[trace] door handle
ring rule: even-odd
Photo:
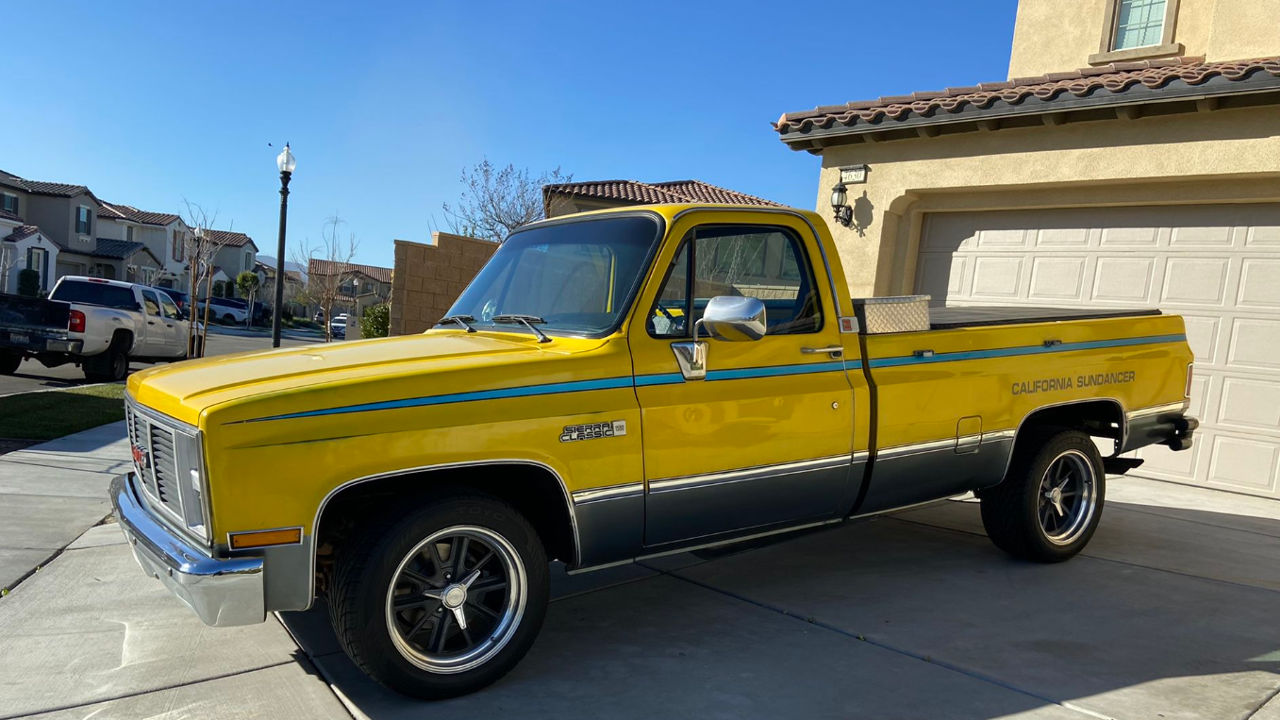
[[[800,351],[804,354],[819,354],[824,353],[828,354],[833,358],[837,358],[843,356],[843,347],[838,345],[833,345],[819,348],[809,347],[802,347]]]
[[[150,325],[154,325],[157,323],[154,321],[149,320],[148,323]]]

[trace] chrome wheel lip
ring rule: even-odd
[[[1058,454],[1048,465],[1037,487],[1036,520],[1042,535],[1048,542],[1056,546],[1067,546],[1077,541],[1088,529],[1097,510],[1098,476],[1094,464],[1089,456],[1076,448]],[[1062,500],[1067,492],[1073,492],[1072,503],[1066,511],[1067,518],[1052,530],[1047,525],[1044,514],[1057,512],[1062,506]],[[1071,475],[1062,483],[1056,486],[1051,477],[1062,463],[1068,463]]]
[[[387,588],[385,607],[385,617],[388,633],[395,648],[405,660],[426,671],[439,674],[456,674],[474,669],[489,661],[509,643],[520,625],[528,601],[527,578],[523,561],[513,545],[502,535],[488,528],[469,525],[459,525],[445,528],[432,533],[414,546],[400,561]],[[461,536],[482,542],[494,550],[507,578],[508,590],[501,616],[487,637],[462,653],[443,655],[423,652],[415,648],[403,635],[397,625],[394,606],[396,589],[407,564],[432,543],[454,536]]]

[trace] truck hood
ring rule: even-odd
[[[468,389],[451,378],[462,371],[491,370],[504,366],[503,385],[520,385],[529,374],[547,374],[546,360],[564,360],[571,355],[598,347],[605,341],[557,337],[552,343],[538,344],[531,335],[480,332],[473,334],[448,330],[416,335],[324,344],[213,356],[153,368],[130,375],[128,393],[139,403],[194,426],[201,425],[202,415],[215,406],[251,399],[258,401],[275,400],[273,409],[298,410],[317,394],[302,391],[317,386],[346,387],[357,384],[382,386],[393,380],[411,377],[418,392],[456,392]],[[297,399],[280,406],[284,395]],[[438,376],[448,372],[450,381]]]

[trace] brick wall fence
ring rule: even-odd
[[[394,268],[391,293],[390,336],[424,332],[440,319],[497,248],[497,244],[483,240],[440,232],[434,232],[431,245],[395,239]]]

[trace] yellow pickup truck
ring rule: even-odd
[[[136,469],[113,482],[111,497],[138,562],[213,626],[261,622],[267,612],[305,609],[323,595],[338,639],[356,665],[390,688],[428,699],[467,693],[494,681],[516,664],[534,642],[547,610],[550,559],[582,572],[669,553],[827,524],[975,491],[989,536],[1000,549],[1033,562],[1065,561],[1090,541],[1103,509],[1106,473],[1122,473],[1140,463],[1128,451],[1151,444],[1187,449],[1197,422],[1185,416],[1193,362],[1181,318],[1153,311],[1073,311],[1028,307],[929,308],[924,297],[852,299],[824,220],[805,210],[664,204],[588,213],[535,223],[512,234],[437,325],[425,334],[214,357],[136,373],[129,381],[126,410]]]

